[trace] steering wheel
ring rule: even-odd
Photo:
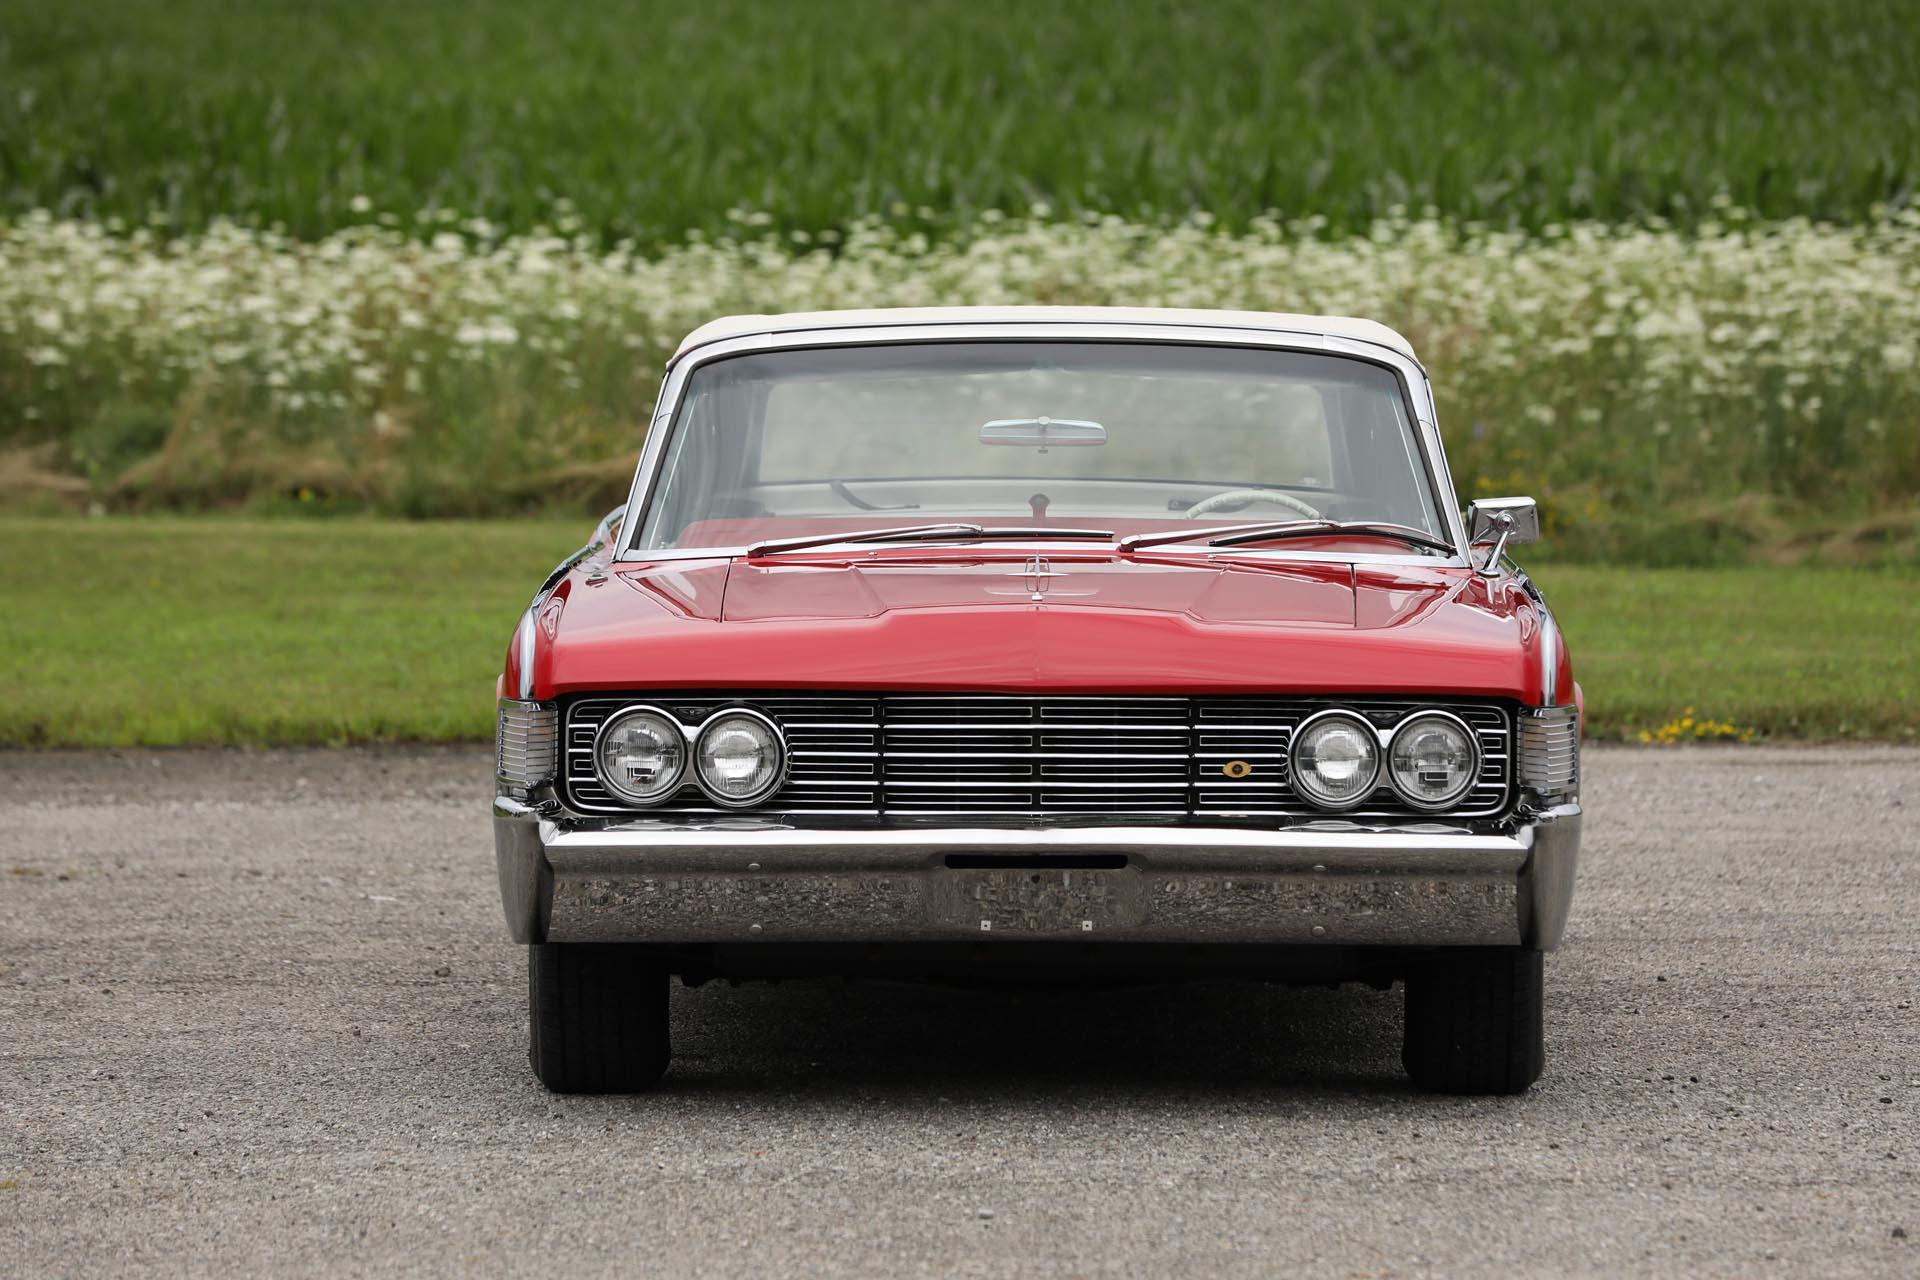
[[[1184,518],[1195,519],[1225,507],[1241,505],[1255,501],[1261,501],[1289,508],[1309,519],[1320,519],[1324,516],[1319,510],[1285,492],[1265,489],[1238,488],[1222,491],[1203,499],[1186,510]]]

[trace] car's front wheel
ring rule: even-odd
[[[1540,951],[1520,948],[1466,948],[1429,953],[1413,965],[1405,976],[1405,1023],[1402,1062],[1416,1086],[1432,1091],[1459,1094],[1512,1094],[1522,1092],[1539,1077],[1544,1067],[1543,958]]]
[[[670,1055],[668,1016],[669,974],[648,949],[632,946],[546,943],[529,946],[530,1061],[537,1078],[551,1091],[563,1093],[613,1093],[642,1091],[654,1086],[666,1069]]]

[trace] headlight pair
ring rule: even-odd
[[[716,803],[733,808],[755,804],[771,795],[784,778],[786,755],[784,743],[777,725],[759,712],[736,708],[719,711],[692,731],[657,707],[639,706],[622,709],[606,720],[594,741],[594,765],[600,780],[614,796],[636,807],[649,807],[680,790],[691,767],[695,783]]]
[[[1357,807],[1377,789],[1383,764],[1390,784],[1401,800],[1415,809],[1435,811],[1452,807],[1468,794],[1478,776],[1481,762],[1479,745],[1472,729],[1457,717],[1442,711],[1419,712],[1399,722],[1383,738],[1370,723],[1352,712],[1329,710],[1309,717],[1294,731],[1290,754],[1290,770],[1294,789],[1317,808],[1336,811]]]

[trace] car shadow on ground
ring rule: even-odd
[[[1291,988],[1244,981],[1098,989],[1044,988],[975,990],[921,985],[819,980],[675,990],[673,1001],[674,1062],[660,1090],[677,1095],[789,1091],[870,1095],[879,1089],[957,1094],[1076,1093],[1092,1088],[1138,1092],[1407,1091],[1399,1062],[1401,995],[1359,987]]]

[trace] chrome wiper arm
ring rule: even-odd
[[[960,523],[947,523],[889,527],[766,540],[747,546],[746,555],[753,557],[848,542],[908,541],[921,539],[962,537],[982,533],[982,526]]]
[[[1455,547],[1421,530],[1389,522],[1351,521],[1342,522],[1329,520],[1309,525],[1296,523],[1288,527],[1241,531],[1209,540],[1208,546],[1232,546],[1295,537],[1346,533],[1381,536],[1451,554],[1455,552]]]
[[[965,540],[972,541],[984,540],[1053,539],[1080,540],[1111,540],[1114,536],[1113,530],[1044,526],[1019,526],[989,527],[980,529]]]
[[[1104,541],[1113,538],[1112,530],[1041,526],[991,527],[962,523],[920,525],[814,535],[762,541],[746,547],[746,555],[754,557],[843,543],[868,542],[1015,540],[1024,539],[1063,539]]]
[[[1145,533],[1130,535],[1119,542],[1118,549],[1124,553],[1145,547],[1200,541],[1222,536],[1263,533],[1272,534],[1277,531],[1298,528],[1311,532],[1333,527],[1337,522],[1321,519],[1296,519],[1284,521],[1273,521],[1154,533]]]
[[[1126,553],[1145,547],[1204,541],[1209,547],[1229,547],[1282,539],[1346,533],[1381,536],[1453,554],[1457,548],[1421,530],[1388,522],[1350,521],[1345,522],[1326,519],[1299,519],[1161,533],[1130,535],[1118,544],[1119,551]]]

